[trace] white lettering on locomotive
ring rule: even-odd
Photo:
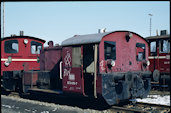
[[[104,62],[105,61],[101,60],[100,65],[101,70],[104,71],[105,70],[104,66]]]
[[[67,81],[67,84],[70,85],[77,85],[78,83],[77,82]]]
[[[164,62],[164,64],[170,64],[170,61],[166,62],[168,61]]]
[[[69,74],[69,80],[74,81],[75,79],[75,75],[73,74]]]
[[[165,55],[167,56],[150,56],[147,58],[152,59],[170,59],[170,55]]]
[[[71,71],[71,69],[67,70],[68,69],[64,69],[64,77],[67,76],[69,76]]]

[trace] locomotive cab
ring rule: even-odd
[[[149,67],[148,54],[149,50],[147,41],[142,37],[134,32],[126,31],[116,31],[112,32],[107,32],[94,34],[80,35],[76,35],[68,39],[64,40],[60,46],[53,46],[53,44],[50,40],[48,47],[41,51],[40,58],[40,71],[28,71],[24,72],[23,77],[23,82],[24,92],[34,91],[38,91],[58,94],[71,95],[71,94],[79,96],[91,97],[105,100],[107,104],[112,105],[117,104],[121,101],[137,98],[143,98],[147,96],[151,88],[150,79],[151,72],[149,71]]]
[[[146,39],[148,40],[150,48],[149,55],[150,66],[149,67],[150,71],[153,72],[151,78],[152,78],[152,82],[154,85],[154,86],[158,85],[164,88],[166,87],[170,88],[170,35],[165,33],[166,34],[162,34],[162,32],[160,36],[155,36],[147,37]]]
[[[149,50],[147,41],[143,38],[135,33],[127,31],[118,31],[114,32],[108,32],[95,34],[83,35],[76,35],[62,42],[63,50],[62,48],[63,76],[62,82],[63,84],[63,91],[70,93],[77,93],[82,94],[85,96],[93,97],[97,98],[102,96],[106,101],[109,105],[118,104],[119,101],[138,97],[142,98],[147,96],[149,92],[151,87],[150,80],[150,76],[151,72],[149,71],[148,50]]]
[[[20,36],[13,35],[10,37],[6,37],[1,39],[1,78],[2,84],[4,89],[10,91],[14,91],[20,87],[21,87],[21,73],[25,70],[39,70],[40,68],[39,58],[40,54],[40,50],[43,49],[43,45],[45,42],[44,40],[34,37],[28,36],[24,36],[20,34]]]

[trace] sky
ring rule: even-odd
[[[98,29],[106,28],[106,32],[114,31],[119,30],[125,30],[132,31],[144,37],[150,36],[150,17],[151,19],[151,36],[156,35],[156,29],[160,35],[160,30],[167,30],[170,35],[170,1],[83,1],[72,1],[64,2],[60,1],[42,2],[23,2],[4,2],[4,23],[3,20],[3,3],[1,3],[1,37],[3,37],[3,22],[4,24],[4,37],[11,36],[11,34],[19,35],[19,31],[24,31],[24,35],[31,36],[39,38],[46,40],[46,45],[48,41],[52,40],[56,44],[60,44],[66,39],[71,37],[75,35],[81,35],[98,33]],[[153,16],[149,16],[150,13]]]

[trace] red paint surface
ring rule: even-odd
[[[143,39],[137,35],[135,34],[133,34],[132,38],[131,38],[128,43],[125,38],[126,32],[114,32],[104,37],[100,43],[99,48],[100,53],[99,57],[101,64],[103,61],[103,65],[101,65],[101,67],[99,63],[100,69],[100,73],[106,73],[106,69],[108,73],[109,72],[119,72],[136,71],[140,71],[141,69],[142,63],[141,61],[137,61],[136,58],[137,51],[136,47],[136,43],[144,43],[145,45],[146,50],[145,57],[146,55],[146,60],[148,60],[148,54],[149,48],[147,42]],[[115,65],[113,68],[112,66],[112,70],[108,70],[106,66],[107,62],[104,58],[104,41],[112,41],[116,42],[116,56]],[[131,64],[133,65],[129,65],[129,62],[133,63]]]
[[[62,57],[61,58],[61,54],[62,48],[58,46],[56,47],[51,47],[44,49],[46,50],[41,51],[40,58],[40,70],[42,70],[51,71],[55,66],[56,65],[58,64]]]
[[[6,39],[9,40],[18,40],[19,50],[19,52],[17,53],[12,53],[14,54],[9,53],[5,53],[4,48],[4,42],[7,40],[2,40],[1,43],[1,59],[3,58],[8,59],[9,55],[10,57],[11,55],[12,59],[37,59],[38,56],[39,58],[39,54],[31,54],[31,41],[35,41],[41,43],[43,47],[44,42],[42,42],[38,40],[26,38],[12,38],[10,39]],[[36,70],[40,69],[40,63],[37,63],[37,61],[12,61],[8,67],[7,68],[4,64],[5,61],[1,61],[1,77],[3,73],[3,71],[15,71],[24,70],[23,64],[26,63],[28,64],[28,70]],[[25,46],[24,42],[23,44],[24,39],[27,39],[28,40],[28,44]]]
[[[145,54],[146,58],[144,59],[148,60],[148,56],[149,48],[147,42],[141,37],[136,34],[133,33],[133,35],[129,42],[126,41],[125,36],[128,32],[114,32],[110,34],[105,36],[104,36],[99,44],[99,54],[98,59],[99,59],[98,63],[99,67],[98,67],[97,71],[99,70],[99,72],[97,72],[97,82],[96,87],[97,94],[101,94],[102,88],[102,79],[100,75],[101,74],[105,73],[118,72],[138,71],[142,71],[142,61],[137,61],[136,58],[137,52],[143,51],[140,48],[139,51],[136,47],[136,43],[144,43],[145,45],[146,50]],[[68,54],[71,58],[72,56],[72,47],[70,46],[68,47],[63,47],[62,51],[63,71],[63,91],[70,92],[75,92],[84,94],[84,79],[82,78],[83,74],[82,66],[78,68],[73,68],[72,65],[72,57],[69,61],[69,62],[70,63],[66,62],[67,56]],[[113,69],[111,70],[107,69],[107,60],[104,59],[104,41],[112,41],[116,42],[116,55],[115,66],[111,68]],[[73,75],[74,73],[75,77],[75,80],[69,80],[69,74]],[[70,83],[73,82],[73,84],[67,84],[68,80]],[[83,54],[83,49],[82,51],[82,56]],[[130,64],[129,62],[131,62],[131,66]],[[148,66],[147,69],[148,71]]]
[[[149,71],[153,71],[152,72],[156,69],[160,71],[162,73],[170,73],[170,53],[161,53],[159,52],[159,48],[157,48],[157,55],[156,56],[150,56],[150,53],[149,54],[150,57],[156,57],[158,57],[154,59],[154,58],[153,59],[149,59],[150,63],[149,69],[151,70]],[[160,57],[167,57],[165,58],[158,58]]]
[[[22,75],[24,76],[23,79],[24,79],[23,82],[24,85],[36,85],[36,83],[38,79],[38,73],[37,72],[33,72],[29,71],[30,72],[26,72]]]

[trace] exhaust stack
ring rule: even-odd
[[[20,36],[23,36],[24,35],[24,31],[20,31]]]

